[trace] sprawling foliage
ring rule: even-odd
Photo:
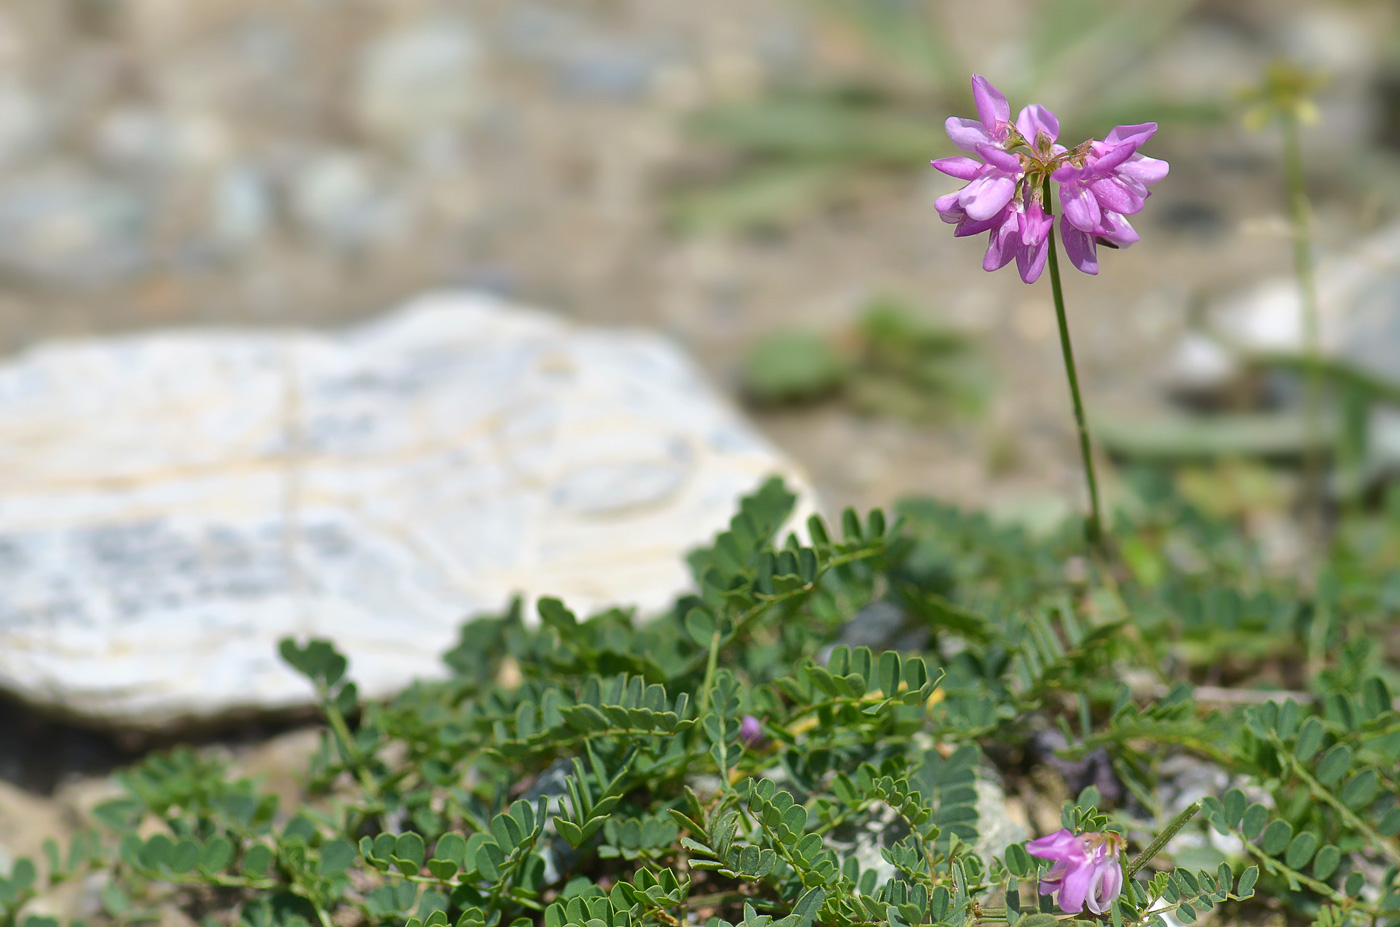
[[[420,683],[384,705],[360,699],[345,659],[327,642],[284,642],[282,656],[315,686],[327,723],[298,808],[284,807],[257,782],[230,777],[223,760],[185,749],[151,757],[119,776],[126,795],[97,809],[98,827],[37,863],[21,858],[0,883],[0,922],[53,927],[39,900],[58,883],[99,871],[101,923],[136,923],[176,907],[208,923],[267,927],[484,927],[488,925],[874,925],[1003,923],[1031,927],[1067,920],[1035,886],[1048,863],[1026,853],[1027,823],[1005,818],[1006,794],[1030,806],[1038,829],[1117,830],[1129,840],[1128,885],[1105,918],[1117,926],[1191,921],[1223,909],[1225,922],[1256,922],[1266,910],[1321,924],[1400,924],[1400,721],[1383,656],[1400,601],[1394,520],[1351,528],[1312,584],[1271,575],[1236,529],[1194,511],[1160,482],[1144,482],[1138,513],[1122,515],[1112,558],[1086,559],[1076,529],[1041,538],[925,501],[905,505],[897,522],[845,513],[838,532],[812,518],[799,534],[784,534],[795,499],[775,481],[745,500],[727,531],[689,557],[698,590],[646,623],[619,609],[581,620],[555,598],[464,624],[446,680]],[[1182,768],[1204,774],[1205,786],[1182,784]]]

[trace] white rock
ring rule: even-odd
[[[311,688],[279,663],[275,643],[283,636],[330,636],[351,658],[351,673],[368,696],[388,695],[415,678],[436,676],[462,619],[502,607],[513,593],[559,595],[580,612],[622,602],[660,609],[689,584],[682,555],[724,527],[738,497],[775,472],[802,489],[802,478],[710,390],[686,356],[654,334],[582,329],[554,317],[473,295],[443,294],[420,299],[386,319],[338,334],[206,329],[37,347],[0,369],[0,686],[34,702],[94,720],[149,727],[307,702]]]
[[[1400,380],[1400,260],[1400,225],[1394,225],[1361,242],[1351,252],[1319,261],[1316,275],[1320,349],[1325,356],[1342,359],[1375,377],[1398,385]],[[1207,319],[1217,345],[1253,353],[1301,353],[1304,349],[1303,313],[1295,279],[1287,277],[1271,280],[1210,308]],[[1171,362],[1175,377],[1180,384],[1199,391],[1219,387],[1239,371],[1239,361],[1212,347],[1200,333],[1191,333],[1179,343]]]

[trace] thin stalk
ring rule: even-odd
[[[1181,811],[1173,818],[1144,851],[1131,861],[1126,868],[1125,877],[1130,880],[1182,829],[1201,808],[1201,803],[1197,801]]]
[[[716,626],[707,654],[706,668],[696,705],[697,717],[701,716],[709,709],[710,694],[714,684],[717,671],[718,657],[721,641],[721,630]]]
[[[1071,397],[1090,500],[1091,511],[1086,524],[1086,538],[1092,546],[1101,547],[1104,537],[1096,475],[1091,449],[1090,437],[1082,402],[1068,326],[1059,268],[1056,243],[1053,234],[1049,237],[1048,266],[1058,324],[1060,341]],[[1045,203],[1050,203],[1050,181],[1046,179],[1044,191]]]
[[[339,744],[341,754],[371,801],[375,813],[382,809],[380,790],[370,771],[366,766],[345,718],[341,712],[335,699],[328,690],[322,692],[323,708],[330,727]]]
[[[1304,179],[1297,113],[1289,108],[1281,117],[1287,192],[1292,230],[1294,261],[1302,310],[1304,362],[1306,377],[1304,404],[1304,488],[1308,519],[1318,537],[1322,531],[1323,479],[1321,457],[1322,370],[1320,360],[1318,307],[1313,265],[1309,209]]]

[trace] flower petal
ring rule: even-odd
[[[972,119],[956,117],[949,117],[945,122],[945,129],[949,137],[957,147],[965,151],[974,152],[978,144],[992,144],[994,141],[980,122]]]
[[[1060,128],[1059,120],[1053,112],[1038,104],[1030,104],[1021,110],[1016,121],[1017,130],[1024,138],[1034,146],[1039,133],[1043,131],[1053,143],[1057,139]]]
[[[1066,223],[1084,232],[1092,231],[1099,223],[1101,213],[1098,202],[1085,186],[1075,183],[1061,185],[1061,200],[1062,210]]]
[[[985,168],[984,164],[974,159],[960,156],[951,157],[932,160],[931,165],[941,172],[962,180],[969,181],[975,179]]]
[[[1114,146],[1107,146],[1104,151],[1095,158],[1091,159],[1087,165],[1088,170],[1094,173],[1102,175],[1108,173],[1130,158],[1135,152],[1135,146],[1125,143],[1120,143]]]
[[[1142,210],[1144,203],[1144,197],[1133,192],[1114,177],[1107,177],[1091,182],[1088,187],[1101,209],[1126,214],[1132,214]]]
[[[970,182],[959,194],[959,201],[971,219],[986,219],[996,215],[1011,200],[1015,193],[1016,184],[1013,178],[1003,175],[989,175]]]
[[[1077,914],[1083,911],[1085,901],[1097,870],[1091,862],[1087,862],[1072,869],[1066,876],[1056,899],[1063,911],[1072,914]]]
[[[1132,125],[1120,125],[1111,130],[1104,139],[1106,143],[1112,146],[1125,143],[1131,144],[1134,150],[1152,137],[1157,130],[1158,124],[1154,122]]]
[[[1105,240],[1121,248],[1125,248],[1139,241],[1140,237],[1126,218],[1118,213],[1105,211],[1102,216],[1102,220],[1099,227],[1095,232],[1096,237],[1101,240]]]
[[[958,201],[959,192],[954,192],[937,198],[935,202],[935,209],[945,223],[956,223],[966,217],[966,212]]]
[[[1100,904],[1099,894],[1104,876],[1103,870],[1096,866],[1091,869],[1087,890],[1084,899],[1084,905],[1094,914],[1104,914],[1104,909]]]
[[[1022,164],[1020,158],[1016,155],[991,145],[979,144],[976,148],[976,153],[986,160],[988,165],[1007,173],[1019,176],[1022,171]]]
[[[1117,856],[1113,855],[1097,863],[1089,891],[1086,897],[1086,903],[1091,912],[1098,914],[1107,913],[1113,901],[1120,893],[1122,882],[1122,873]]]
[[[1096,244],[1091,234],[1075,228],[1066,222],[1061,224],[1061,236],[1065,249],[1067,259],[1080,271],[1091,275],[1098,273],[1098,264],[1096,256]]]
[[[1016,223],[1013,217],[1008,216],[1008,220],[999,227],[993,230],[989,238],[989,244],[983,260],[983,269],[989,272],[997,270],[1003,267],[1012,260],[1015,255],[1016,245]]]
[[[1034,283],[1044,270],[1048,255],[1049,241],[1047,237],[1037,243],[1028,244],[1023,241],[1018,243],[1016,249],[1016,257],[1018,270],[1022,279],[1026,283]]]
[[[1019,236],[1022,243],[1029,246],[1043,243],[1047,241],[1053,222],[1053,217],[1047,215],[1039,203],[1033,201],[1017,214]]]
[[[1162,180],[1167,176],[1169,169],[1168,161],[1152,158],[1137,153],[1119,166],[1118,173],[1122,174],[1143,185],[1152,185]]]
[[[960,220],[954,232],[954,237],[967,237],[999,228],[1006,220],[1002,212],[987,219],[977,220],[966,218]]]
[[[1053,223],[1053,217],[1047,216],[1038,202],[1032,202],[1017,214],[1018,236],[1016,255],[1018,269],[1024,282],[1033,284],[1043,271],[1048,255],[1049,234]]]
[[[1005,96],[980,75],[974,74],[972,80],[974,101],[979,118],[988,131],[994,133],[997,126],[1008,124],[1010,117],[1010,106]]]
[[[1076,858],[1085,854],[1082,839],[1076,836],[1068,829],[1061,829],[1055,833],[1029,841],[1024,846],[1030,855],[1045,859],[1061,860],[1071,856]]]

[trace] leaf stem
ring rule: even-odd
[[[696,703],[697,713],[697,718],[701,717],[709,709],[710,695],[716,678],[719,651],[721,646],[721,630],[717,624],[708,649],[705,673]]]
[[[1290,108],[1281,116],[1286,182],[1293,241],[1294,261],[1302,312],[1303,346],[1306,385],[1304,401],[1304,483],[1308,518],[1320,536],[1322,526],[1323,480],[1320,456],[1321,450],[1322,374],[1320,362],[1318,306],[1312,256],[1311,235],[1297,114]]]
[[[1057,318],[1061,348],[1068,381],[1090,500],[1091,511],[1086,524],[1086,537],[1091,545],[1101,548],[1104,538],[1096,474],[1092,456],[1090,438],[1082,401],[1068,326],[1059,268],[1056,244],[1052,233],[1048,241],[1048,266]],[[1050,202],[1050,180],[1046,178],[1044,194],[1046,205]]]
[[[378,786],[364,762],[353,736],[333,694],[327,689],[322,694],[323,707],[328,723],[340,745],[342,756],[377,811],[381,797]]]
[[[1125,878],[1130,880],[1198,813],[1202,802],[1196,801],[1178,813],[1143,851],[1128,864],[1125,870]]]
[[[1304,783],[1315,798],[1331,806],[1347,824],[1364,835],[1368,841],[1394,864],[1400,867],[1400,852],[1392,842],[1364,820],[1320,782],[1275,734],[1269,738],[1280,757],[1284,758],[1297,777]]]

